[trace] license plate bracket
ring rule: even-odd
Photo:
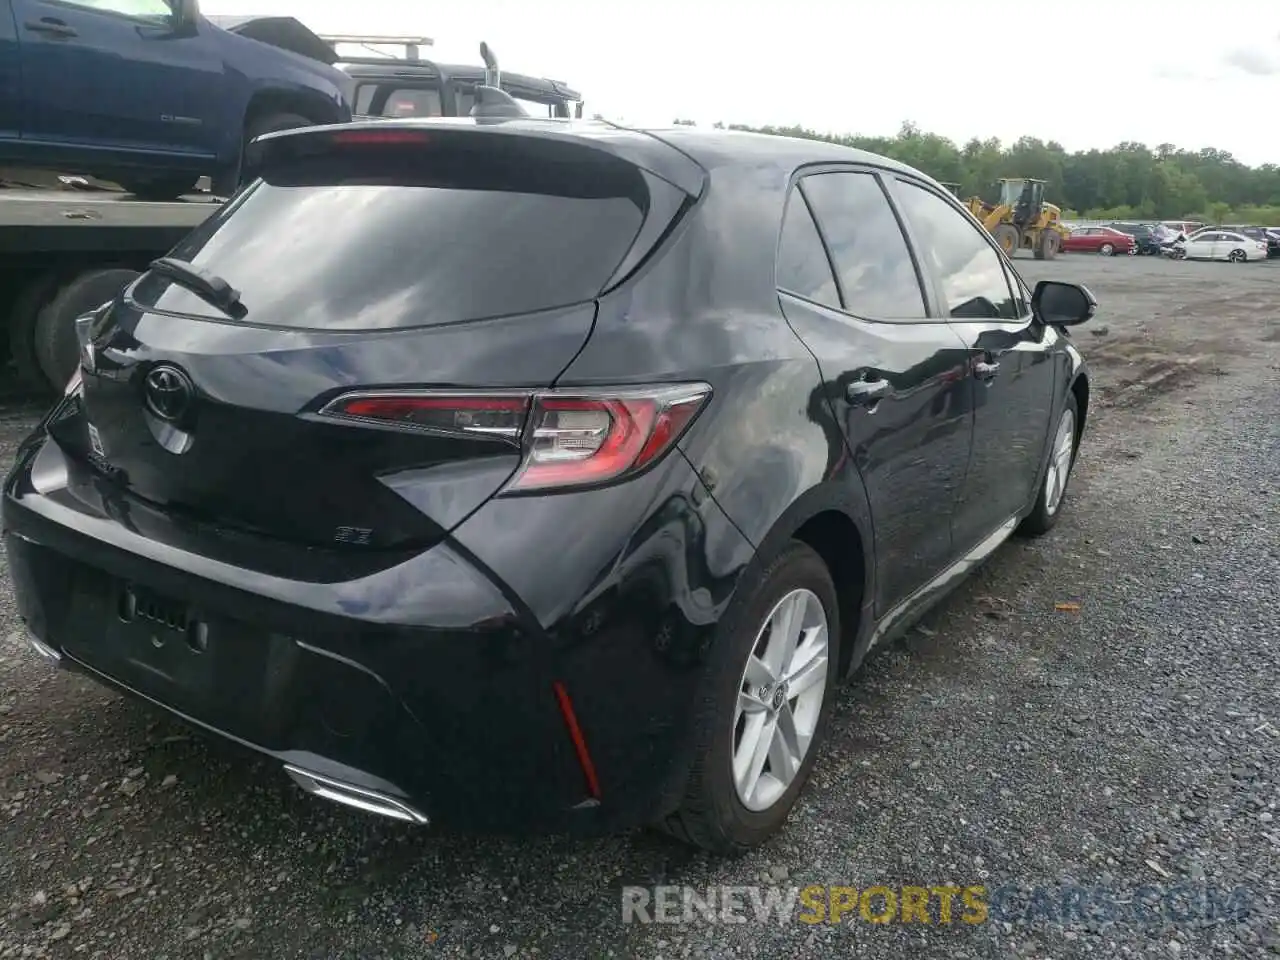
[[[129,672],[149,675],[153,682],[189,697],[202,698],[210,692],[217,670],[210,649],[210,625],[186,603],[137,585],[119,584],[115,592],[115,616],[104,631],[101,645],[103,654],[128,668]]]
[[[258,739],[276,737],[287,727],[294,704],[291,683],[298,648],[292,640],[147,587],[100,575],[74,592],[69,631],[61,645],[75,659],[107,677],[184,714],[238,736]]]

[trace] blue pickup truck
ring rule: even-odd
[[[230,195],[237,182],[245,144],[262,133],[316,123],[347,122],[351,117],[352,80],[336,67],[335,50],[293,18],[271,17],[231,21],[201,16],[196,0],[0,0],[0,165],[49,168],[111,180],[142,199],[170,200],[190,191],[201,176],[210,176],[215,194]]]

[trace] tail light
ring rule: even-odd
[[[635,475],[658,461],[671,449],[706,404],[712,390],[706,383],[638,389],[474,393],[423,391],[368,392],[343,394],[323,407],[319,416],[363,425],[397,429],[429,435],[489,439],[507,443],[522,450],[521,464],[503,491],[515,493],[598,485]]]

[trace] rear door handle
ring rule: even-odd
[[[1000,367],[999,362],[976,361],[973,366],[974,373],[977,379],[984,381],[989,381],[998,375]]]
[[[855,405],[872,405],[888,394],[891,389],[890,381],[880,378],[875,379],[865,379],[852,382],[846,387],[846,398],[849,403]]]
[[[78,36],[77,31],[62,21],[52,18],[44,18],[37,21],[27,21],[24,25],[27,31],[47,34],[54,37],[69,38]]]

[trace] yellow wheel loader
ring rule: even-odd
[[[978,197],[972,197],[965,201],[971,212],[993,236],[1005,252],[1011,257],[1020,249],[1031,249],[1036,259],[1053,259],[1062,249],[1063,241],[1071,232],[1061,221],[1061,208],[1044,201],[1044,181],[1024,178],[1006,178],[999,181],[1001,186],[999,202],[993,205],[985,203]]]

